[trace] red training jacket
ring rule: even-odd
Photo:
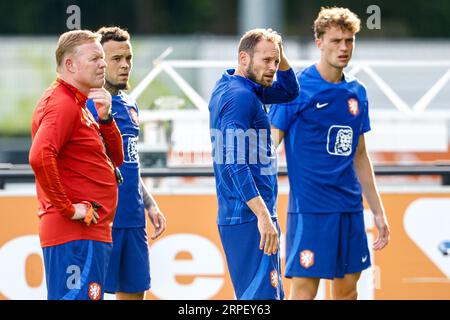
[[[34,111],[32,119],[32,144],[29,156],[29,160],[36,177],[37,194],[40,205],[38,214],[40,218],[39,233],[42,247],[53,246],[76,240],[93,240],[112,243],[111,228],[117,204],[118,194],[117,184],[112,164],[108,157],[100,135],[100,132],[108,148],[111,157],[117,166],[121,165],[124,158],[121,134],[114,120],[108,124],[98,124],[85,106],[87,97],[77,89],[61,79],[57,79],[43,94]],[[98,202],[102,207],[97,210],[99,217],[97,224],[92,223],[89,227],[81,220],[70,220],[74,213],[73,203],[78,203],[85,200]]]

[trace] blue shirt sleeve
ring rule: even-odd
[[[231,179],[236,190],[242,200],[246,202],[255,197],[260,195],[248,164],[245,149],[238,145],[238,139],[234,139],[235,135],[243,134],[250,129],[254,118],[255,118],[259,102],[253,94],[244,90],[241,90],[236,92],[226,101],[221,111],[221,119],[219,127],[223,136],[223,169]]]
[[[363,116],[361,134],[365,133],[371,130],[369,115],[369,105],[368,101],[365,101],[364,104],[364,112]]]
[[[362,113],[362,119],[361,123],[360,134],[363,134],[371,130],[369,115],[369,105],[368,101],[367,92],[365,85],[358,81],[359,86],[358,95],[358,100],[362,102],[360,109]]]
[[[297,97],[299,93],[299,87],[297,79],[295,73],[291,67],[288,71],[277,71],[277,80],[273,82],[272,86],[267,88],[261,87],[257,92],[258,96],[263,103],[267,104],[282,103],[286,103],[291,101]]]
[[[302,102],[299,95],[295,100],[289,103],[279,104],[273,104],[269,111],[269,118],[272,125],[278,129],[283,130],[281,131],[287,132],[290,126],[293,122],[298,116],[300,112]]]
[[[86,102],[86,106],[87,108],[91,113],[96,121],[98,122],[98,116],[97,111],[95,107],[94,103],[92,99],[88,99]]]

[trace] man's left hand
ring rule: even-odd
[[[388,223],[385,214],[374,215],[375,225],[378,231],[378,236],[373,245],[373,249],[376,250],[380,250],[384,248],[389,242],[390,238],[390,231]]]
[[[154,240],[158,237],[165,231],[166,227],[166,220],[164,215],[160,210],[158,206],[153,206],[148,209],[148,214],[150,221],[154,227],[154,230],[152,236],[151,234],[151,239]]]

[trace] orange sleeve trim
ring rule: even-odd
[[[55,207],[61,210],[62,214],[70,218],[75,214],[75,210],[71,202],[68,198],[61,183],[56,163],[56,159],[54,157],[50,156],[48,160],[51,163],[46,164],[44,153],[45,152],[41,151],[41,160],[42,176],[45,177],[45,185],[44,192],[51,202]],[[41,174],[36,173],[36,177],[41,176]]]

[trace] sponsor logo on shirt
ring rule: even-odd
[[[318,102],[317,101],[316,108],[319,109],[326,107],[329,103],[323,103],[321,104]]]
[[[102,289],[100,285],[99,284],[95,282],[91,282],[89,285],[88,290],[88,294],[90,299],[93,300],[100,300],[101,296]]]
[[[304,250],[300,252],[300,265],[306,269],[307,269],[314,265],[314,252],[310,250]]]
[[[358,100],[354,98],[350,98],[348,101],[348,108],[350,113],[354,116],[358,115],[359,113],[359,109]]]
[[[278,286],[279,281],[278,272],[274,269],[275,270],[271,271],[270,276],[271,285],[275,288],[279,287]]]
[[[138,149],[137,147],[138,137],[137,137],[133,135],[125,134],[123,135],[125,147],[125,157],[124,162],[127,163],[138,163],[139,159]]]
[[[353,132],[352,128],[348,126],[333,125],[329,128],[328,132],[327,141],[327,152],[332,155],[343,156],[349,156],[352,152]]]

